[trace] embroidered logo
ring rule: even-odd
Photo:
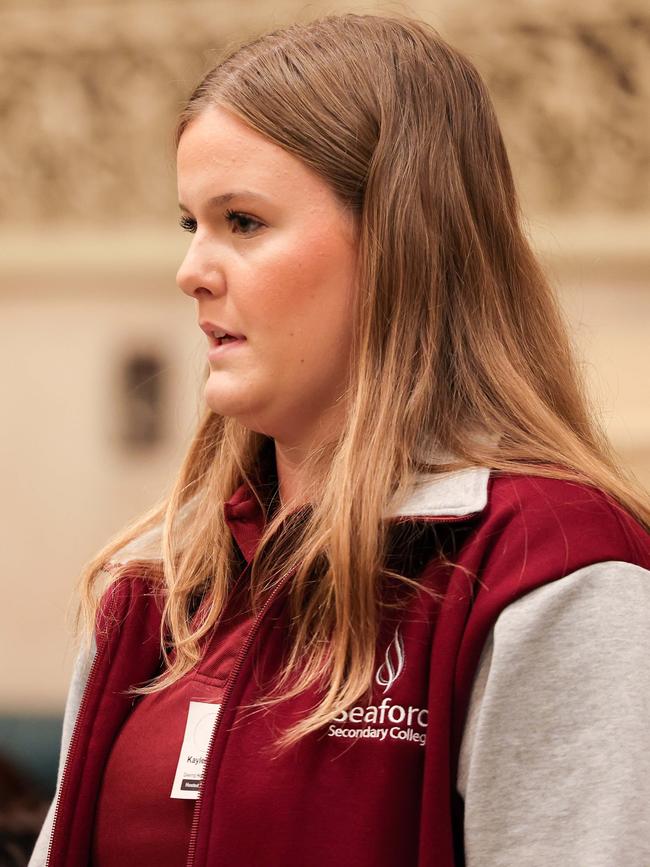
[[[375,677],[376,683],[380,686],[384,687],[383,694],[387,693],[402,673],[405,663],[405,654],[403,640],[400,631],[400,626],[398,625],[395,630],[394,636],[389,645],[386,651],[384,661],[378,668]]]
[[[404,671],[406,659],[403,639],[398,625],[375,675],[375,681],[383,690],[384,695],[378,703],[366,706],[358,705],[342,711],[333,719],[327,730],[328,736],[348,740],[404,741],[422,747],[426,744],[428,721],[428,708],[415,705],[394,703],[391,697],[385,695],[392,687]]]

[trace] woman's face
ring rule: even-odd
[[[208,352],[210,372],[205,391],[206,402],[215,413],[236,417],[243,424],[288,445],[306,445],[323,434],[329,435],[340,425],[342,404],[334,405],[343,394],[348,373],[356,259],[356,220],[346,211],[325,182],[297,158],[259,134],[227,110],[210,107],[191,122],[182,135],[176,156],[181,223],[192,234],[190,246],[177,274],[178,287],[197,301],[197,319],[209,331],[212,326],[245,338]],[[206,336],[206,343],[215,347],[213,336]]]

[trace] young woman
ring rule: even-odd
[[[179,121],[177,148],[181,225],[192,237],[177,279],[209,341],[205,413],[169,498],[99,552],[83,576],[82,610],[90,638],[79,654],[66,709],[58,790],[30,863],[71,867],[111,865],[449,867],[453,865],[638,865],[650,863],[648,693],[650,574],[650,508],[619,467],[587,407],[556,300],[524,237],[509,163],[490,99],[473,64],[416,20],[347,14],[273,32],[232,52],[198,85]]]

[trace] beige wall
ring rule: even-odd
[[[174,474],[196,418],[205,342],[196,325],[196,310],[173,284],[186,239],[176,227],[173,163],[168,144],[176,106],[208,59],[206,49],[286,21],[310,18],[319,11],[397,9],[399,4],[266,4],[251,2],[235,14],[231,3],[149,1],[115,5],[105,2],[40,4],[6,3],[0,11],[0,89],[4,102],[0,180],[11,206],[0,212],[0,353],[2,422],[0,468],[5,496],[0,512],[0,658],[17,662],[0,666],[0,710],[59,710],[72,661],[66,616],[79,568],[113,533],[157,499]],[[648,169],[641,108],[648,78],[637,35],[625,24],[635,4],[594,3],[559,17],[554,0],[524,10],[497,1],[485,3],[410,4],[410,10],[428,17],[477,62],[493,93],[529,219],[532,240],[559,290],[594,397],[618,451],[643,482],[650,487],[650,392],[647,373],[650,314]],[[165,436],[155,449],[129,452],[117,439],[119,400],[116,372],[129,347],[158,350],[165,357]]]
[[[200,376],[204,358],[204,341],[197,332],[193,307],[174,285],[173,270],[153,269],[138,275],[59,266],[55,275],[46,273],[6,281],[0,321],[0,364],[2,371],[2,440],[0,470],[5,496],[2,512],[0,642],[2,658],[20,662],[0,668],[0,710],[45,709],[59,707],[70,663],[69,624],[64,619],[74,582],[84,561],[127,521],[151,506],[172,478],[197,415]],[[126,352],[151,347],[165,359],[165,435],[161,443],[145,451],[125,447],[119,440],[120,383],[116,375]]]

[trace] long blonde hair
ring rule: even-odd
[[[436,453],[456,455],[455,466],[489,466],[496,472],[532,474],[585,482],[609,493],[648,527],[650,512],[644,493],[621,467],[590,409],[557,301],[523,233],[512,174],[492,102],[476,67],[425,23],[405,17],[347,14],[280,29],[230,51],[194,90],[178,122],[177,142],[193,119],[211,105],[224,105],[257,131],[293,154],[329,183],[343,204],[353,209],[359,226],[359,277],[345,427],[338,438],[308,457],[308,474],[319,482],[309,498],[311,508],[289,529],[282,508],[268,522],[250,574],[251,599],[257,608],[280,577],[293,573],[288,590],[292,627],[287,667],[278,680],[274,701],[294,695],[313,684],[324,684],[319,706],[280,738],[285,746],[318,728],[370,688],[381,609],[379,576],[386,574],[387,535],[386,510],[417,471],[444,472],[450,464],[433,459]],[[200,644],[220,616],[231,585],[235,548],[222,505],[244,480],[257,492],[260,453],[268,438],[206,409],[169,496],[101,549],[82,574],[81,618],[91,633],[102,576],[112,582],[120,576],[117,553],[158,527],[161,537],[157,575],[164,598],[162,635],[171,636],[174,652],[162,674],[139,692],[160,690],[196,666]],[[198,592],[211,603],[200,625],[192,624],[187,612]]]

